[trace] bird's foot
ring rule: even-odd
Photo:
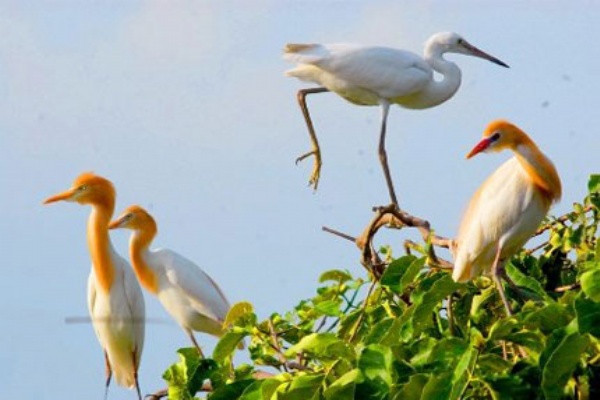
[[[312,186],[316,192],[320,177],[320,170],[322,165],[321,158],[320,149],[316,148],[304,154],[297,158],[295,162],[297,164],[305,159],[310,156],[314,156],[315,158],[312,172],[310,177],[308,187]]]

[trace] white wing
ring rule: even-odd
[[[423,89],[433,78],[433,72],[429,64],[416,54],[402,50],[384,47],[370,47],[342,44],[322,45],[317,44],[313,45],[287,45],[285,59],[301,64],[310,64],[351,85],[372,91],[385,98],[407,96]],[[295,70],[291,70],[286,73],[296,77]],[[303,70],[302,65],[296,70]],[[317,83],[324,84],[324,82],[317,81]],[[305,75],[302,79],[307,79]]]
[[[467,280],[479,274],[482,270],[490,268],[493,262],[498,244],[503,246],[502,257],[509,257],[521,248],[533,233],[548,211],[547,207],[527,177],[520,164],[516,158],[511,158],[495,171],[482,185],[473,197],[469,205],[458,234],[454,280]]]
[[[229,303],[223,293],[214,280],[193,262],[173,251],[166,249],[159,249],[152,252],[154,259],[164,267],[165,278],[174,286],[183,292],[191,302],[196,311],[216,321],[223,322],[230,307]]]
[[[145,330],[145,304],[141,288],[129,264],[122,258],[119,255],[115,262],[119,262],[123,271],[125,295],[133,320],[133,332],[135,343],[138,366],[144,344]]]

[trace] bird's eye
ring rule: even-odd
[[[129,221],[133,218],[133,214],[132,213],[128,213],[125,217],[125,219],[124,217],[125,221]]]
[[[89,185],[84,184],[80,186],[76,189],[80,192],[87,190],[88,186]]]
[[[500,136],[500,133],[498,132],[494,133],[490,138],[490,140],[494,142],[498,140],[499,140]]]
[[[459,38],[457,42],[458,45],[463,45],[465,43],[464,39],[460,38]]]

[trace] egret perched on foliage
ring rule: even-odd
[[[63,200],[91,205],[92,211],[88,219],[87,234],[88,245],[93,266],[88,281],[88,306],[95,332],[105,354],[106,370],[106,381],[105,398],[113,373],[118,384],[130,388],[135,387],[140,400],[141,396],[137,372],[139,367],[144,343],[145,319],[145,307],[142,291],[126,260],[119,256],[113,248],[109,237],[108,226],[114,211],[116,193],[111,181],[91,173],[84,173],[77,178],[70,189],[46,199],[45,204]]]
[[[467,281],[484,272],[490,273],[498,289],[508,314],[512,313],[501,284],[500,278],[504,273],[504,263],[513,255],[520,250],[536,231],[540,224],[547,214],[551,205],[561,198],[561,182],[553,163],[539,149],[529,136],[516,126],[504,120],[498,120],[490,123],[483,135],[483,139],[466,156],[470,158],[481,152],[509,150],[515,153],[513,157],[500,166],[481,186],[472,197],[462,220],[456,240],[455,263],[452,277],[455,281],[462,282]]]
[[[316,189],[319,181],[321,164],[321,153],[305,99],[307,94],[331,91],[336,93],[356,105],[379,105],[382,111],[379,147],[379,156],[392,202],[397,205],[397,200],[388,166],[385,145],[386,123],[390,104],[397,104],[408,109],[423,109],[437,106],[452,97],[459,88],[461,81],[461,71],[456,64],[447,60],[442,56],[446,53],[456,53],[483,58],[504,67],[508,65],[473,46],[458,34],[449,32],[442,32],[432,36],[426,43],[423,57],[404,50],[382,47],[372,47],[349,44],[287,44],[284,50],[284,59],[299,64],[296,68],[286,71],[286,75],[317,83],[323,87],[300,90],[297,95],[308,129],[312,144],[312,150],[298,158],[297,163],[311,155],[315,157],[314,167],[309,182]],[[434,72],[441,74],[442,79],[437,81],[434,77]]]
[[[218,337],[224,333],[222,326],[230,306],[224,294],[215,282],[197,265],[175,252],[167,249],[150,250],[150,246],[157,233],[157,225],[153,217],[140,206],[134,205],[129,207],[116,219],[110,223],[110,229],[121,228],[127,228],[133,231],[130,241],[130,258],[139,281],[144,288],[157,297],[165,308],[189,336],[201,355],[201,348],[196,341],[192,331],[198,331],[205,332]]]

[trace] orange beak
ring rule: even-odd
[[[485,138],[475,145],[475,147],[466,155],[466,159],[469,159],[481,152],[486,150],[492,142],[489,138]]]
[[[43,204],[48,204],[53,203],[59,201],[72,201],[72,197],[74,193],[73,189],[69,189],[69,190],[59,193],[50,197],[43,201]]]
[[[123,223],[125,222],[124,220],[125,216],[122,216],[110,222],[108,226],[108,229],[116,229],[121,228]]]

